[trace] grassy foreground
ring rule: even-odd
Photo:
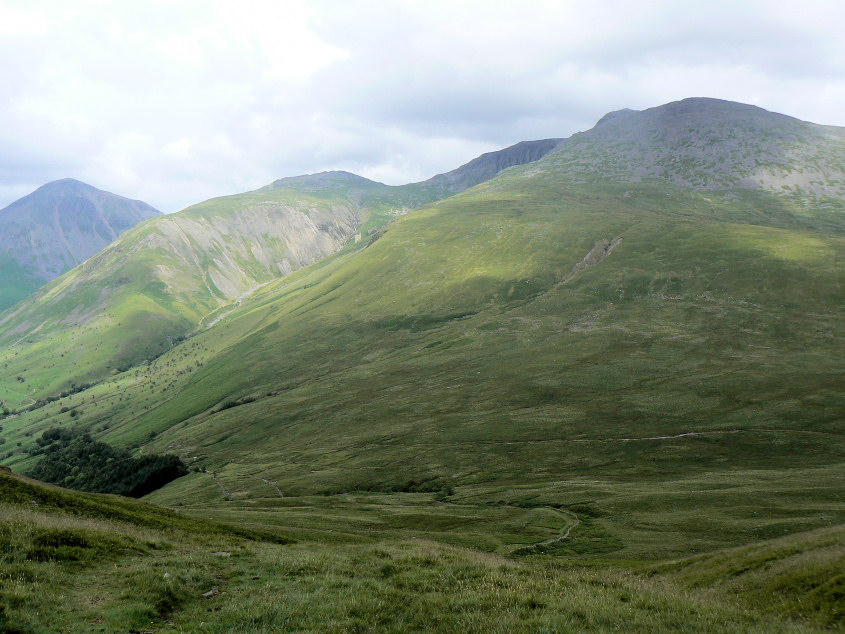
[[[617,563],[590,564],[531,555],[506,557],[425,539],[368,537],[350,530],[341,538],[319,537],[290,527],[284,531],[255,530],[191,518],[136,501],[51,489],[2,470],[0,486],[0,629],[11,632],[48,631],[468,631],[472,632],[577,631],[803,632],[842,624],[842,614],[830,585],[819,584],[820,578],[842,566],[842,528],[794,537],[742,551],[644,569],[635,574]],[[760,593],[761,584],[720,586],[725,561],[746,562],[745,574],[759,573],[762,560],[768,563],[770,585],[780,576],[790,601],[782,602]],[[795,575],[794,549],[803,539],[803,556],[816,559],[815,577]],[[807,611],[804,597],[829,601],[823,609]]]
[[[74,505],[120,505],[115,498],[75,497],[55,512],[24,497],[7,503],[7,568],[22,570],[3,605],[10,629],[71,629],[79,623],[106,629],[554,631],[795,631],[842,627],[842,526],[845,521],[845,391],[845,208],[836,182],[807,182],[815,189],[742,189],[731,171],[706,190],[678,186],[726,167],[719,136],[700,135],[714,163],[677,163],[674,150],[663,155],[679,180],[610,180],[620,144],[576,157],[561,151],[383,225],[393,213],[386,200],[372,227],[331,256],[283,276],[248,275],[243,290],[219,296],[196,275],[180,301],[166,286],[142,287],[122,313],[113,311],[108,332],[62,326],[83,299],[94,314],[105,315],[99,291],[119,286],[90,282],[90,294],[68,292],[66,307],[38,300],[28,319],[0,333],[14,343],[0,352],[0,395],[13,409],[2,422],[0,461],[25,474],[39,461],[39,437],[51,427],[86,434],[139,456],[172,451],[189,465],[190,473],[146,497],[180,514],[131,505],[120,518],[73,512]],[[143,295],[187,319],[182,330],[132,321]],[[145,265],[159,266],[161,254],[141,250]],[[111,357],[123,347],[132,355],[123,362]]]

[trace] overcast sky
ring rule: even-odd
[[[522,140],[565,136],[590,127],[606,112],[626,107],[642,109],[690,96],[710,96],[750,103],[815,122],[845,126],[845,2],[823,1],[539,1],[358,2],[354,1],[128,1],[20,2],[0,0],[0,208],[51,180],[69,176],[172,212],[209,197],[254,189],[284,176],[342,168],[392,185],[416,181],[453,168],[481,154]]]

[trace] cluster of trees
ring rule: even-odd
[[[127,451],[116,449],[105,443],[93,440],[89,434],[81,434],[68,430],[53,428],[44,432],[37,442],[38,448],[32,454],[43,456],[37,464],[27,475],[38,480],[81,491],[116,494],[133,497],[140,497],[155,490],[188,472],[186,465],[174,454],[147,454],[134,459]]]

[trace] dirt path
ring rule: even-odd
[[[528,546],[527,548],[532,548],[550,545],[564,540],[568,538],[572,529],[573,529],[581,523],[580,518],[573,512],[568,510],[564,511],[557,510],[558,513],[566,517],[574,519],[574,523],[568,525],[565,531],[558,536]]]
[[[571,530],[578,526],[581,522],[577,515],[570,511],[565,512],[572,516],[575,521],[566,528],[565,532],[558,536],[532,545],[531,547],[543,546],[547,546],[557,542],[563,541],[569,537]]]
[[[686,437],[717,434],[727,434],[738,433],[743,430],[718,430],[716,431],[686,432],[674,435],[655,436],[647,437],[618,438],[612,439],[600,439],[604,441],[631,442],[634,441],[672,439]]]
[[[208,474],[221,490],[227,500],[231,500],[232,498],[231,492],[229,492],[216,476],[214,473],[205,470],[205,473]]]
[[[581,522],[580,518],[573,511],[557,509],[550,507],[546,507],[551,511],[555,512],[565,518],[569,521],[574,520],[574,522],[568,523],[565,529],[558,535],[548,539],[531,544],[523,545],[515,547],[510,553],[512,555],[519,553],[529,553],[535,549],[549,546],[556,543],[561,542],[569,538],[571,531],[578,526]]]
[[[488,444],[503,444],[507,445],[530,444],[537,444],[563,442],[574,443],[596,443],[627,442],[661,440],[700,436],[726,434],[733,434],[756,430],[746,430],[734,429],[732,430],[716,430],[708,431],[688,432],[672,435],[612,438],[562,439],[535,440],[517,441],[489,441]]]
[[[278,487],[275,482],[271,481],[270,480],[253,475],[252,477],[265,483],[273,487],[281,499],[284,497],[282,491]]]
[[[237,298],[234,306],[220,315],[204,326],[207,329],[213,326],[220,321],[239,308],[246,299],[268,284],[276,280],[272,280],[261,284],[251,289]],[[206,317],[203,317],[200,321],[200,327],[202,327],[202,323]]]

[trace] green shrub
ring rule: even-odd
[[[39,480],[82,491],[116,494],[139,498],[188,473],[187,468],[177,456],[168,454],[148,454],[134,459],[128,452],[115,449],[105,443],[95,441],[87,434],[78,435],[69,430],[53,428],[44,432],[37,442],[39,449],[32,453],[44,456],[27,475]]]

